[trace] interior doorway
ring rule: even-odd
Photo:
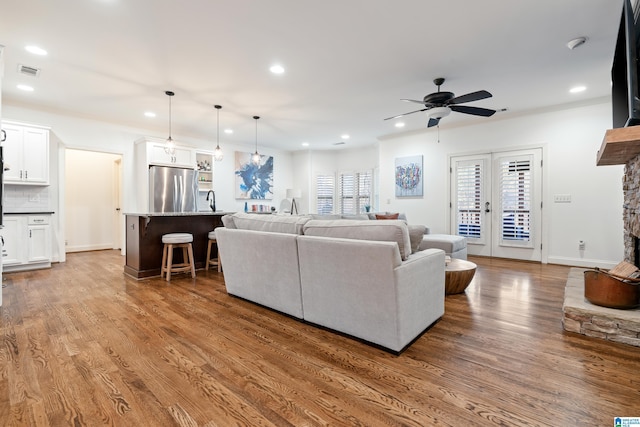
[[[66,148],[65,156],[65,252],[73,252],[108,249],[122,249],[123,224],[121,209],[121,171],[122,155],[84,150]]]
[[[490,256],[535,261],[542,261],[542,148],[488,153],[466,156],[451,157],[451,233],[466,236],[468,240],[467,252],[472,255]]]

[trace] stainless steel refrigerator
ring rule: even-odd
[[[159,166],[150,166],[149,171],[149,210],[154,213],[175,212],[193,212],[197,211],[197,196],[198,192],[197,171],[193,169],[178,168]]]

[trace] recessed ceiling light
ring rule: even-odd
[[[277,64],[270,67],[270,71],[275,74],[281,74],[285,72],[284,68],[280,65]]]
[[[395,122],[395,127],[400,128],[404,127],[405,125],[405,123],[403,122],[397,122],[396,124]]]
[[[31,53],[34,54],[38,55],[43,56],[47,55],[47,51],[37,46],[31,45],[25,47],[26,50]]]
[[[301,145],[305,147],[308,147],[310,145],[309,142],[302,142],[302,143]]]
[[[340,138],[344,139],[348,139],[351,137],[347,134],[344,134],[340,136],[342,137]]]
[[[156,113],[148,111],[144,113],[144,116],[150,118],[154,118],[156,117]]]
[[[571,88],[569,92],[572,93],[578,93],[582,92],[586,90],[586,87],[584,86],[577,86],[572,88]]]
[[[225,128],[224,133],[229,134],[233,134],[233,130],[231,129],[226,129]]]
[[[18,89],[29,92],[33,92],[34,90],[34,88],[30,86],[22,84],[18,84],[17,87]]]

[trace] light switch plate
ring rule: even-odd
[[[554,197],[554,203],[571,203],[571,195],[569,194],[555,194]]]

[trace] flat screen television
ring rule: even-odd
[[[640,96],[638,84],[638,78],[640,74],[638,46],[640,48],[640,21],[637,14],[638,10],[634,11],[630,0],[624,0],[624,3],[611,72],[612,82],[612,98],[613,128],[619,128],[640,125]]]

